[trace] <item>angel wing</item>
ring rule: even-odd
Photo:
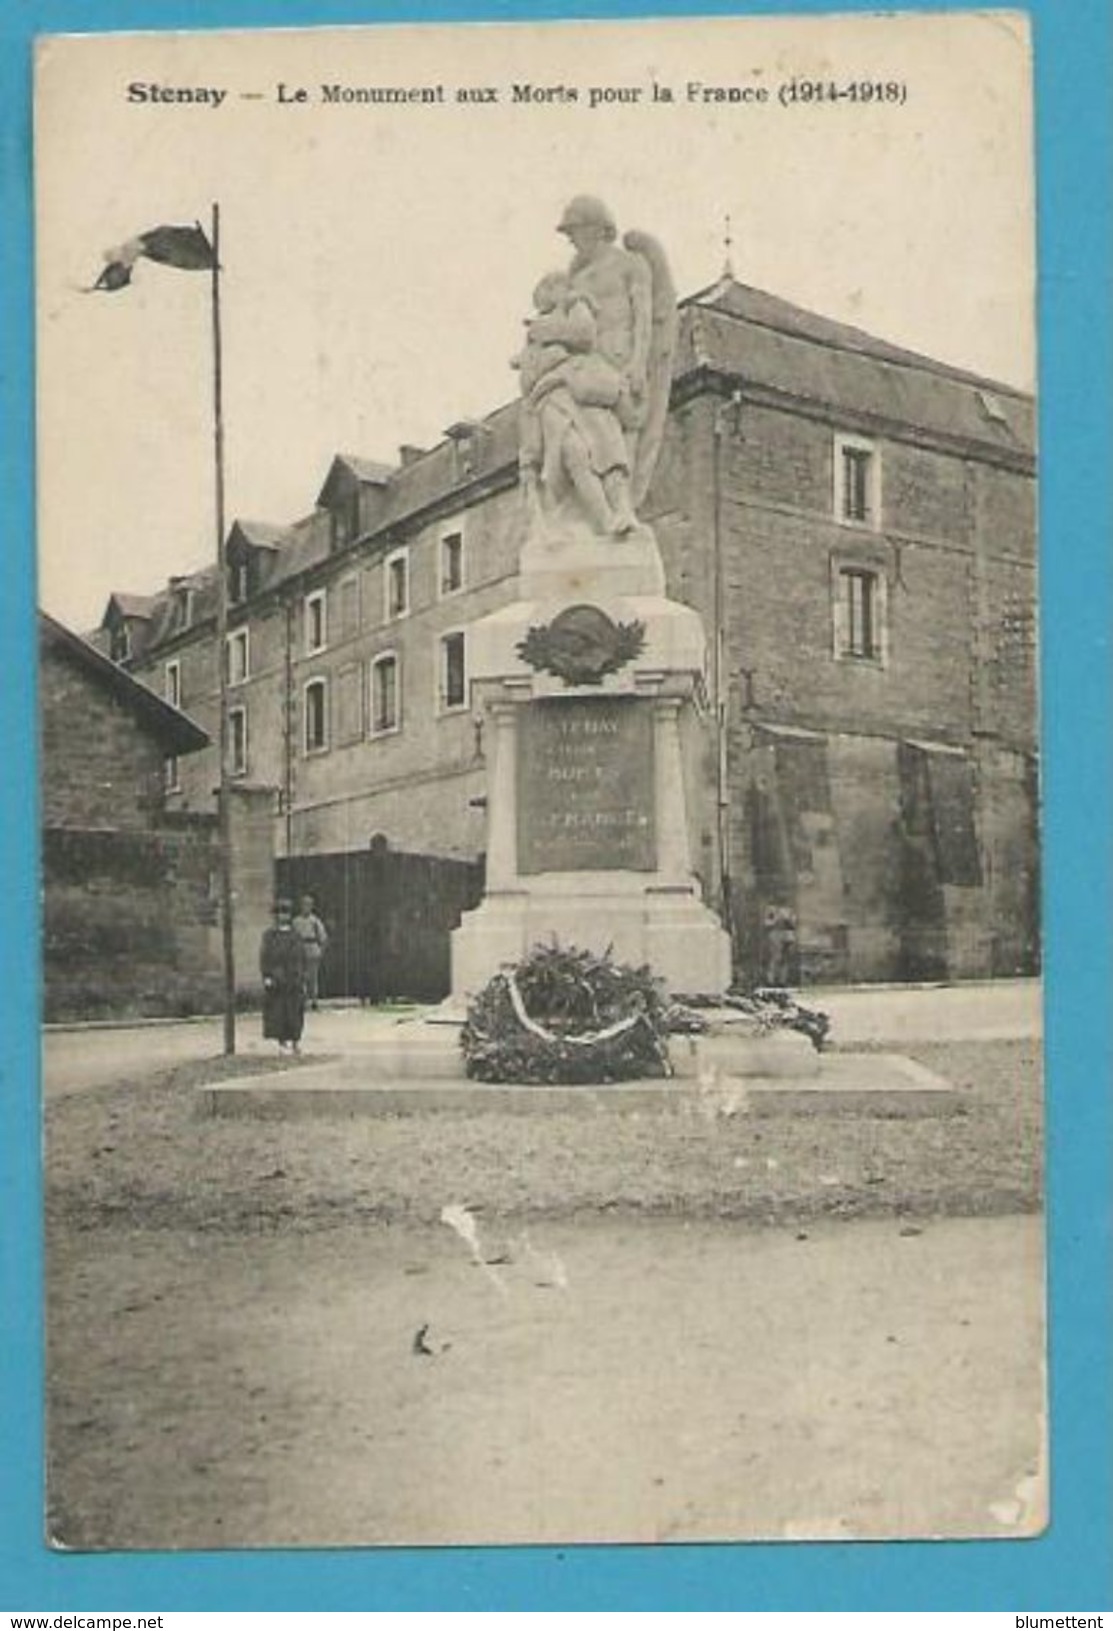
[[[651,278],[651,324],[647,373],[646,420],[639,434],[631,483],[634,507],[639,506],[645,497],[657,460],[668,412],[678,321],[675,289],[664,251],[658,241],[649,234],[632,230],[624,234],[623,245],[629,252],[641,255],[648,264]]]

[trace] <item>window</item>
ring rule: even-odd
[[[463,708],[467,701],[466,657],[465,636],[464,631],[453,631],[442,636],[440,640],[438,698],[438,706],[441,711]]]
[[[396,619],[406,614],[409,609],[409,571],[408,550],[401,549],[388,556],[385,561],[385,616],[387,620]]]
[[[464,581],[464,545],[462,533],[457,531],[444,535],[441,540],[440,552],[439,594],[443,597],[453,594],[462,589]]]
[[[328,746],[327,723],[327,681],[317,677],[306,684],[304,692],[304,750],[307,755],[325,751]]]
[[[131,655],[129,631],[126,622],[120,621],[112,629],[110,635],[110,654],[112,661],[119,663],[126,661]]]
[[[241,605],[248,599],[250,591],[250,564],[247,556],[242,556],[228,564],[228,593],[230,604]]]
[[[246,776],[248,765],[248,732],[246,707],[238,706],[230,709],[228,717],[229,729],[228,737],[229,767],[230,774],[234,776]]]
[[[480,439],[484,436],[486,427],[476,421],[462,420],[447,428],[446,433],[453,445],[456,480],[466,480],[474,475],[478,467],[480,447]]]
[[[193,615],[193,589],[188,587],[179,587],[174,590],[173,605],[173,632],[183,632],[191,627]]]
[[[336,638],[343,640],[351,637],[358,633],[360,626],[360,580],[358,575],[354,573],[340,580],[337,591],[338,601],[336,624]]]
[[[244,683],[249,676],[249,630],[245,627],[236,630],[227,636],[227,677],[230,684]]]
[[[364,733],[363,710],[363,665],[357,662],[341,666],[335,676],[333,706],[333,731],[335,746],[345,746],[362,740]]]
[[[384,653],[374,660],[371,667],[371,714],[370,731],[373,736],[394,732],[400,728],[400,696],[398,659],[394,653]]]
[[[356,539],[361,533],[361,514],[360,491],[357,485],[332,511],[330,519],[331,545],[333,549],[340,548]]]
[[[880,526],[880,463],[876,445],[863,439],[846,436],[835,436],[835,518],[843,524],[876,528]]]
[[[839,658],[884,664],[886,658],[886,588],[884,574],[874,565],[841,562],[836,564],[833,584],[835,655]]]
[[[877,576],[872,572],[855,569],[845,569],[841,572],[846,600],[846,636],[844,650],[846,655],[867,658],[878,656],[877,631]]]
[[[304,642],[306,654],[314,654],[324,649],[327,643],[327,591],[321,590],[306,596],[304,611]]]

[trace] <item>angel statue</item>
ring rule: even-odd
[[[527,346],[516,360],[523,398],[520,456],[523,483],[536,517],[544,524],[557,517],[578,516],[597,535],[624,536],[639,526],[636,510],[646,495],[666,421],[677,324],[675,294],[661,245],[643,232],[627,232],[620,248],[614,218],[602,200],[582,194],[568,203],[557,229],[569,237],[575,252],[566,273],[549,273],[534,290],[534,314],[526,321]]]

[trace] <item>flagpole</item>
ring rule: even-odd
[[[222,342],[220,292],[220,204],[213,202],[211,222],[214,446],[217,553],[217,646],[216,657],[219,681],[219,732],[218,831],[223,964],[223,1045],[226,1056],[236,1052],[235,972],[231,864],[231,823],[230,819],[227,630],[227,572],[225,546],[224,445],[222,389]]]

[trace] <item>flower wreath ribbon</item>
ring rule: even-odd
[[[558,1034],[552,1032],[531,1018],[527,1012],[514,975],[508,972],[504,976],[515,1014],[522,1027],[546,1043],[553,1046],[566,1045],[590,1047],[612,1040],[642,1023],[650,1024],[645,1011],[640,1011],[598,1031],[575,1034]],[[667,1054],[658,1046],[658,1052],[666,1068],[667,1073],[671,1074]]]

